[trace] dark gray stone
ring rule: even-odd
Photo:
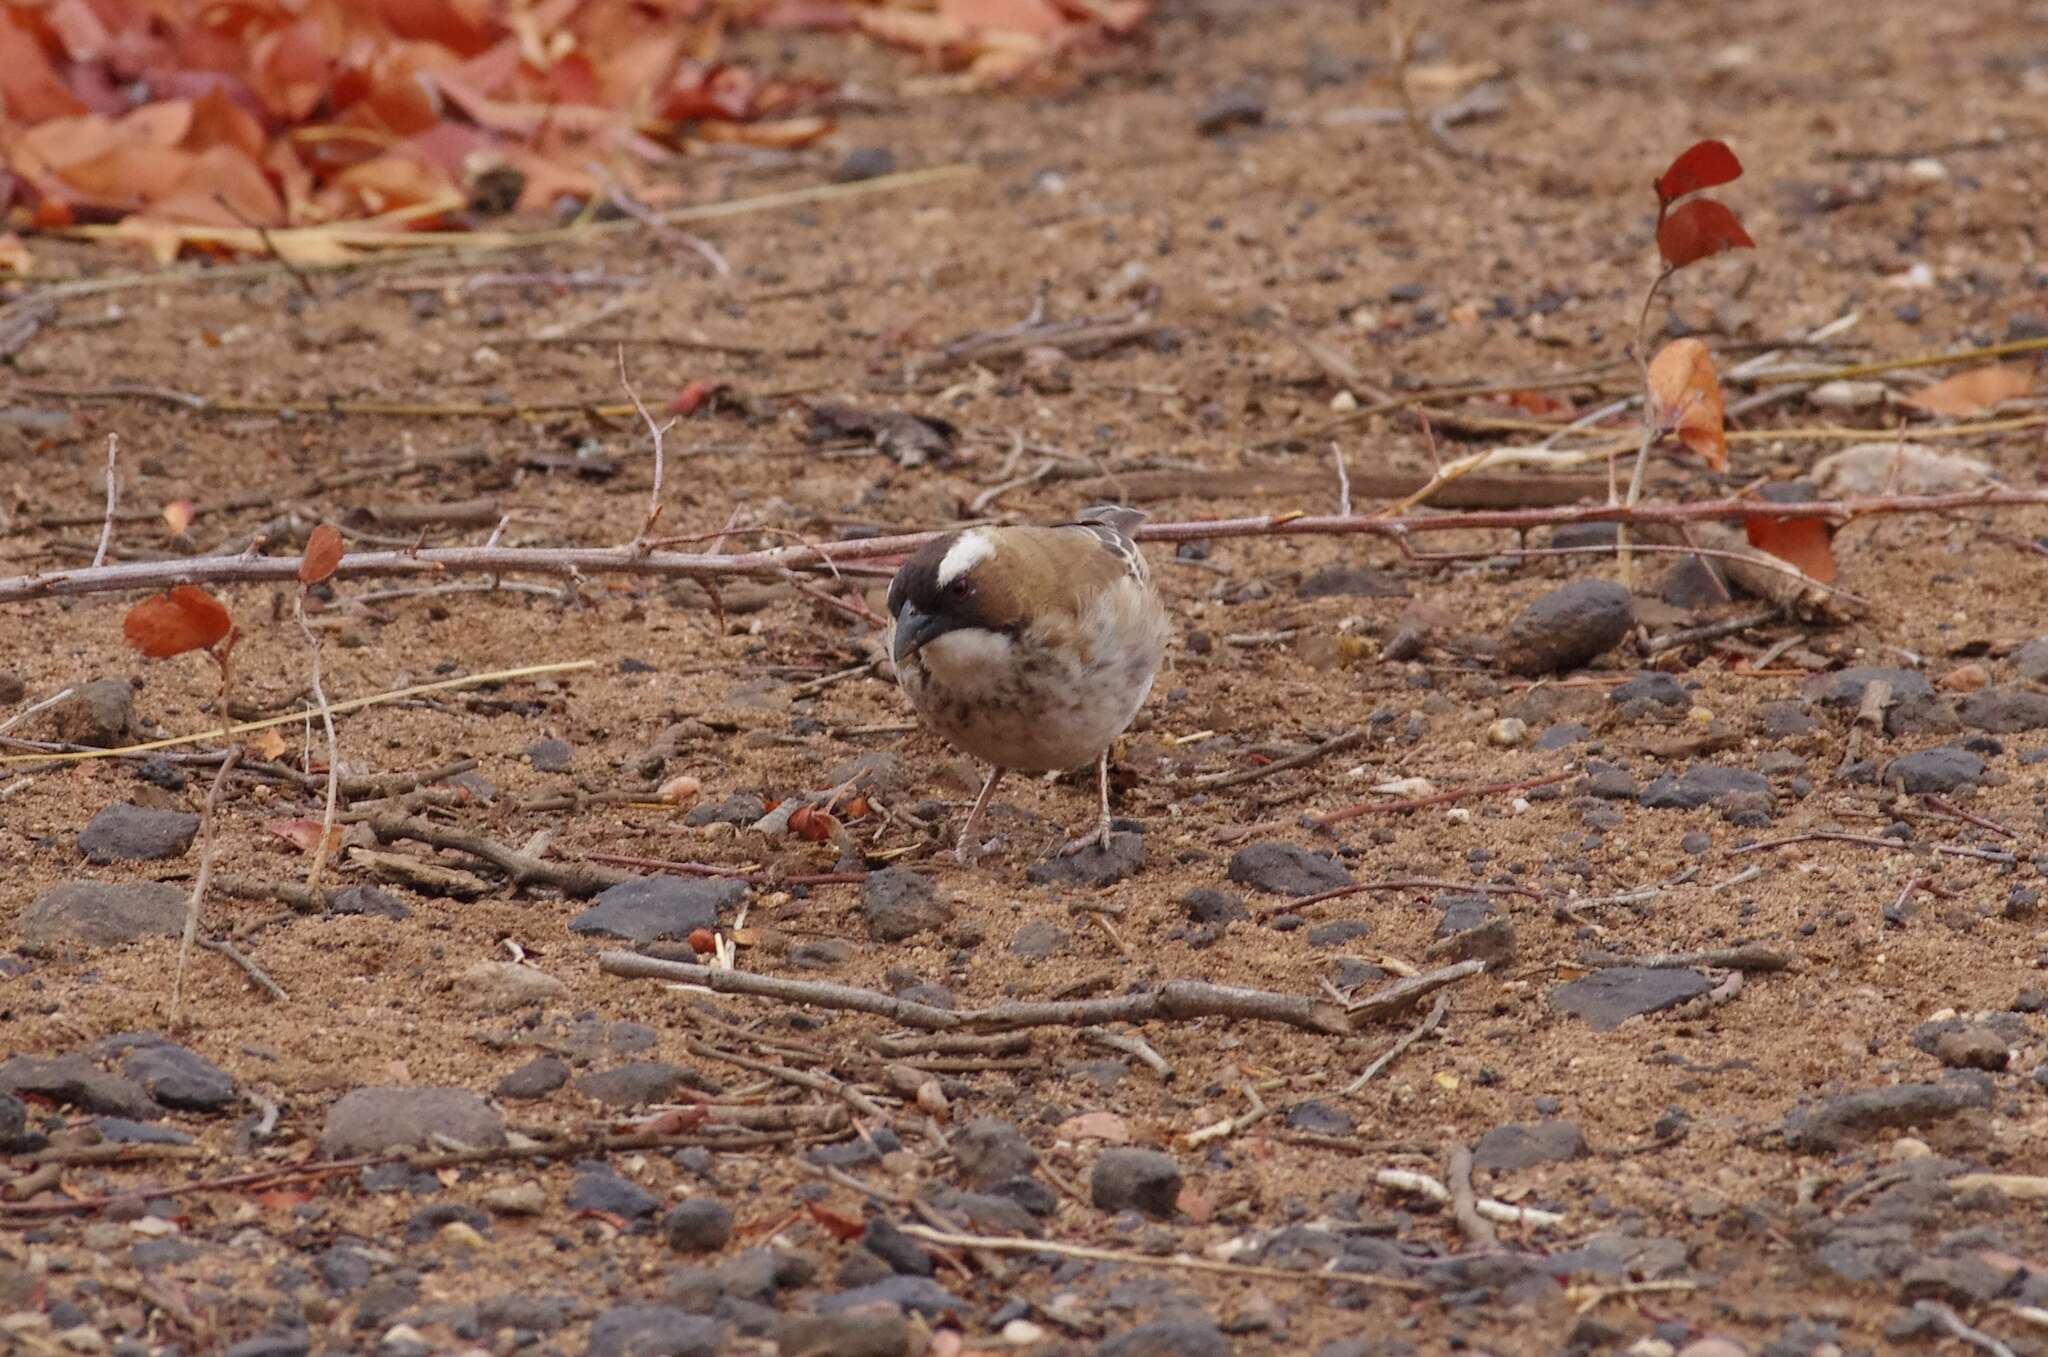
[[[897,1275],[829,1297],[820,1302],[820,1311],[829,1314],[839,1314],[885,1303],[896,1306],[900,1311],[915,1312],[931,1319],[967,1312],[966,1303],[927,1278]]]
[[[699,1197],[681,1201],[662,1218],[663,1236],[673,1250],[690,1253],[709,1253],[723,1249],[732,1240],[733,1220],[731,1209],[716,1199]]]
[[[1999,734],[2029,731],[2048,727],[2048,694],[2008,687],[1989,687],[1959,699],[1958,713],[1963,723],[1972,728]]]
[[[1806,681],[1805,690],[1808,697],[1825,705],[1853,709],[1860,706],[1868,683],[1879,680],[1888,683],[1894,700],[1934,696],[1934,690],[1925,677],[1916,671],[1898,668],[1861,666],[1821,675]]]
[[[576,1314],[577,1303],[565,1295],[535,1295],[524,1292],[513,1292],[494,1297],[486,1297],[476,1303],[476,1318],[486,1332],[505,1328],[529,1330],[538,1333],[552,1333],[567,1325]]]
[[[1153,1320],[1127,1332],[1104,1339],[1096,1348],[1096,1357],[1232,1357],[1234,1347],[1212,1320],[1198,1314],[1168,1316]]]
[[[1632,967],[1614,967],[1597,971],[1552,990],[1551,1002],[1563,1011],[1586,1020],[1595,1030],[1609,1030],[1631,1017],[1658,1012],[1705,993],[1712,987],[1705,976],[1691,970]]]
[[[1288,1109],[1285,1115],[1285,1123],[1291,1128],[1322,1135],[1347,1136],[1356,1130],[1355,1120],[1342,1109],[1322,1100],[1310,1099],[1296,1104]]]
[[[1654,671],[1641,671],[1610,691],[1608,700],[1617,706],[1637,702],[1683,711],[1692,706],[1692,694],[1672,675]]]
[[[996,1118],[982,1117],[969,1122],[954,1133],[951,1142],[957,1177],[969,1188],[990,1188],[1004,1181],[1028,1175],[1037,1167],[1039,1156],[1013,1123]]]
[[[181,856],[188,851],[199,829],[200,817],[192,813],[141,808],[125,802],[103,807],[77,836],[78,848],[89,863],[102,864],[124,861],[151,861]]]
[[[1374,927],[1364,920],[1340,920],[1312,927],[1307,934],[1310,945],[1318,947],[1337,947],[1346,945],[1372,933]]]
[[[678,1091],[697,1082],[691,1072],[671,1063],[656,1061],[636,1061],[605,1070],[588,1073],[574,1080],[576,1091],[609,1107],[628,1108],[670,1101]]]
[[[2048,637],[2030,640],[2020,646],[2012,653],[2011,660],[2015,674],[2023,680],[2037,683],[2048,682]]]
[[[320,1141],[322,1153],[331,1158],[344,1158],[426,1146],[441,1137],[475,1149],[497,1148],[507,1143],[502,1118],[482,1098],[465,1089],[425,1086],[362,1088],[343,1095],[329,1111]]]
[[[1393,575],[1360,566],[1333,564],[1319,569],[1302,579],[1296,589],[1297,598],[1308,600],[1341,597],[1408,597],[1410,592],[1405,582]]]
[[[1052,955],[1064,939],[1062,931],[1048,920],[1030,920],[1019,928],[1013,937],[1009,949],[1010,955],[1027,960],[1040,960]]]
[[[596,1211],[632,1220],[652,1216],[660,1205],[659,1199],[642,1187],[620,1176],[608,1166],[588,1167],[577,1176],[566,1195],[566,1204],[571,1211]]]
[[[1788,1144],[1797,1149],[1832,1151],[1845,1149],[1873,1133],[1923,1126],[1991,1105],[1994,1087],[1989,1077],[1981,1074],[1963,1074],[1935,1083],[1899,1085],[1855,1091],[1826,1099],[1816,1107],[1796,1111],[1786,1118],[1782,1129]]]
[[[684,939],[697,929],[717,929],[722,914],[735,908],[749,893],[746,882],[663,876],[628,880],[601,893],[590,908],[573,917],[568,926],[571,932],[618,937],[641,944],[663,939]]]
[[[1182,1182],[1181,1168],[1171,1155],[1156,1150],[1126,1147],[1105,1149],[1097,1158],[1090,1175],[1091,1200],[1098,1209],[1113,1212],[1135,1209],[1159,1219],[1171,1218],[1175,1213]]]
[[[901,1308],[840,1314],[788,1316],[775,1330],[778,1357],[901,1357],[913,1347],[913,1330]]]
[[[169,1042],[155,1042],[130,1049],[121,1067],[124,1075],[140,1084],[159,1104],[176,1109],[203,1112],[217,1112],[230,1106],[237,1100],[237,1085],[227,1073],[195,1053]]]
[[[129,1263],[137,1270],[145,1273],[184,1264],[202,1256],[202,1250],[187,1240],[180,1238],[161,1238],[138,1243],[129,1251]]]
[[[1985,761],[1974,753],[1950,745],[1905,755],[1893,760],[1884,767],[1881,781],[1886,785],[1901,785],[1906,792],[1915,794],[1944,793],[1980,784],[1987,767]]]
[[[929,878],[905,868],[887,868],[870,874],[863,885],[861,911],[869,935],[874,940],[887,943],[898,942],[942,926],[954,917],[952,906],[939,898],[935,887]]]
[[[68,699],[51,710],[52,733],[61,741],[102,748],[111,748],[127,743],[137,729],[133,685],[126,680],[106,679],[79,685]]]
[[[161,1144],[190,1145],[195,1143],[191,1136],[169,1128],[112,1116],[94,1118],[93,1127],[104,1141],[120,1144]]]
[[[1696,556],[1686,556],[1678,560],[1666,570],[1659,580],[1658,595],[1663,601],[1676,607],[1691,610],[1713,607],[1727,601],[1732,596],[1719,563]]]
[[[40,1148],[46,1139],[39,1134],[28,1130],[27,1104],[12,1093],[0,1093],[0,1152],[13,1153]]]
[[[767,814],[765,800],[757,794],[744,792],[732,795],[723,802],[698,806],[691,810],[685,818],[685,824],[693,828],[717,823],[728,824],[744,827],[755,823]]]
[[[188,892],[171,883],[149,882],[107,883],[81,880],[63,883],[39,895],[21,915],[16,929],[23,943],[40,949],[70,945],[111,946],[153,936],[178,936],[182,931]]]
[[[1535,600],[1511,621],[1502,637],[1498,653],[1501,663],[1511,672],[1531,677],[1580,667],[1622,642],[1633,622],[1632,598],[1626,588],[1606,580],[1583,580],[1570,583]]]
[[[540,740],[527,748],[526,753],[532,767],[537,771],[549,773],[566,773],[573,769],[575,749],[568,741],[556,738]]]
[[[1219,92],[1208,98],[1195,114],[1195,127],[1202,136],[1215,136],[1233,129],[1257,125],[1264,122],[1268,106],[1264,95],[1252,89],[1240,87]]]
[[[1029,867],[1025,875],[1032,884],[1104,887],[1124,880],[1141,870],[1145,860],[1145,843],[1143,834],[1113,830],[1106,843],[1094,843],[1072,854],[1057,854]]]
[[[460,1225],[486,1236],[493,1232],[493,1224],[489,1216],[478,1208],[459,1202],[444,1202],[430,1205],[415,1211],[404,1226],[403,1237],[407,1243],[417,1245],[429,1241],[451,1224]]]
[[[160,1118],[163,1111],[138,1083],[119,1075],[107,1073],[82,1054],[53,1057],[17,1056],[0,1064],[0,1093],[36,1095],[83,1111],[146,1121]]]
[[[862,1247],[883,1261],[897,1275],[929,1277],[937,1270],[932,1256],[886,1216],[875,1215],[868,1218],[861,1240]]]
[[[1183,895],[1181,903],[1190,921],[1204,925],[1224,925],[1231,922],[1248,920],[1250,916],[1242,898],[1232,893],[1198,888]]]
[[[1534,1123],[1502,1125],[1491,1129],[1480,1138],[1473,1151],[1473,1166],[1498,1171],[1518,1171],[1543,1163],[1568,1161],[1586,1156],[1588,1148],[1580,1128],[1570,1121],[1550,1119]]]
[[[1228,868],[1228,880],[1253,889],[1300,898],[1354,883],[1349,872],[1329,856],[1312,852],[1298,845],[1280,841],[1267,841],[1248,845],[1234,853]]]
[[[1894,737],[1922,735],[1948,735],[1963,730],[1963,723],[1953,701],[1945,695],[1921,695],[1895,701],[1885,713],[1884,721],[1886,733]]]
[[[833,172],[833,181],[840,183],[854,182],[886,176],[897,172],[898,160],[893,150],[885,147],[856,147],[848,149]]]
[[[1799,738],[1810,734],[1818,729],[1819,723],[1800,703],[1782,701],[1765,704],[1761,711],[1763,732],[1768,738],[1782,740]]]
[[[809,970],[827,970],[846,963],[853,957],[853,946],[843,938],[825,938],[806,941],[790,949],[789,960],[796,967]]]
[[[590,1357],[719,1357],[727,1345],[728,1330],[723,1323],[673,1307],[649,1304],[625,1304],[605,1311],[592,1321],[587,1351]]]
[[[494,1097],[518,1100],[532,1100],[547,1096],[563,1087],[569,1080],[572,1071],[566,1061],[552,1055],[542,1055],[533,1059],[502,1077],[493,1088]]]
[[[1752,770],[1697,764],[1677,777],[1662,776],[1644,787],[1638,797],[1638,804],[1650,809],[1693,809],[1710,805],[1726,808],[1748,809],[1759,805],[1767,810],[1775,803],[1769,779]]]
[[[329,897],[328,913],[337,916],[375,916],[398,920],[409,918],[412,913],[409,907],[391,894],[373,885],[356,885],[337,890]]]
[[[310,1335],[302,1329],[262,1333],[239,1341],[226,1348],[223,1357],[307,1357],[311,1350]]]
[[[1551,724],[1537,736],[1531,747],[1539,752],[1549,752],[1564,748],[1587,738],[1590,734],[1590,728],[1583,724],[1572,722]]]

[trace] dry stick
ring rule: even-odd
[[[1413,1294],[1425,1294],[1430,1288],[1418,1282],[1354,1272],[1295,1270],[1256,1265],[1238,1264],[1180,1255],[1162,1256],[1130,1250],[1112,1249],[1027,1238],[960,1234],[913,1224],[901,1227],[903,1232],[925,1242],[953,1248],[980,1249],[1001,1253],[1042,1254],[1168,1270],[1198,1271],[1222,1275],[1304,1283],[1328,1282]]]
[[[229,773],[240,757],[239,747],[229,750],[216,775],[202,811],[200,864],[189,899],[177,958],[170,1021],[174,1028],[180,1025],[182,1016],[182,986],[197,932],[204,898],[213,872],[217,812]]]
[[[220,735],[232,736],[306,720],[317,713],[314,709],[304,709],[267,718],[238,723],[219,731],[210,729],[197,734],[173,737],[110,749],[87,748],[55,754],[0,757],[0,765],[29,762],[58,764],[103,758],[131,756],[184,745],[201,743]],[[383,692],[331,705],[334,712],[342,713],[383,705],[423,694],[484,685],[517,678],[589,670],[597,665],[592,659],[538,665],[467,675]]]
[[[437,826],[412,816],[377,816],[367,822],[379,841],[411,840],[467,854],[501,870],[515,886],[549,885],[577,898],[593,895],[632,879],[628,873],[607,870],[585,862],[556,864],[509,848],[483,836]]]
[[[1416,1026],[1396,1039],[1389,1049],[1367,1066],[1361,1074],[1341,1091],[1341,1096],[1353,1097],[1413,1044],[1438,1027],[1448,1012],[1449,994],[1445,993],[1439,995],[1429,1014]]]
[[[1980,1349],[1994,1357],[2017,1357],[2014,1349],[2004,1342],[1989,1334],[1968,1325],[1951,1308],[1936,1301],[1923,1299],[1915,1301],[1913,1308],[1915,1313],[1929,1318],[1945,1332]]]
[[[1402,801],[1379,803],[1363,802],[1320,816],[1311,818],[1310,823],[1317,827],[1327,827],[1369,814],[1394,814],[1407,813],[1471,797],[1511,793],[1562,782],[1574,775],[1569,772],[1512,782],[1486,784],[1456,789],[1430,796]]]
[[[1812,831],[1776,839],[1741,845],[1730,850],[1731,856],[1777,849],[1812,842],[1838,842],[1897,851],[1915,851],[1915,845],[1888,838],[1837,831]]]
[[[858,1114],[876,1122],[888,1122],[889,1114],[864,1093],[836,1078],[793,1069],[724,1050],[703,1041],[691,1040],[685,1042],[686,1050],[701,1057],[735,1065],[810,1090],[823,1093],[842,1100]]]
[[[305,602],[309,586],[303,583],[294,598],[294,616],[309,648],[311,691],[321,716],[327,748],[328,772],[322,826],[309,869],[306,886],[309,895],[317,899],[338,815],[339,771],[338,740],[331,708],[323,689],[320,641],[311,628],[305,615]]]
[[[1581,957],[1587,964],[1598,968],[1633,967],[1652,969],[1676,969],[1700,966],[1749,972],[1782,972],[1796,969],[1799,961],[1795,956],[1756,943],[1734,948],[1701,950],[1633,956],[1589,948]]]
[[[1172,1081],[1176,1076],[1175,1068],[1154,1048],[1139,1036],[1091,1029],[1081,1033],[1084,1039],[1132,1057],[1150,1069],[1163,1081]]]
[[[1452,1146],[1447,1155],[1446,1176],[1451,1193],[1454,1216],[1461,1230],[1476,1248],[1488,1251],[1499,1249],[1499,1239],[1491,1224],[1479,1215],[1471,1178],[1473,1166],[1471,1149],[1460,1142]]]
[[[1404,980],[1349,1006],[1314,998],[1186,980],[1170,981],[1156,989],[1113,999],[1010,1003],[977,1010],[951,1011],[873,991],[827,982],[800,981],[681,962],[664,961],[630,952],[610,951],[600,954],[600,969],[607,974],[698,985],[719,993],[747,994],[789,1002],[878,1014],[906,1026],[935,1032],[967,1028],[998,1031],[1045,1026],[1097,1026],[1116,1022],[1185,1021],[1212,1016],[1279,1023],[1326,1035],[1349,1035],[1373,1019],[1404,1009],[1436,989],[1485,969],[1482,962],[1470,961]]]
[[[101,534],[92,563],[93,568],[103,567],[112,542],[118,507],[118,494],[119,486],[117,470],[118,433],[110,431],[107,442],[105,511]]]
[[[253,981],[277,1002],[289,1002],[289,995],[250,958],[226,940],[197,939],[197,945],[227,958],[243,969]]]
[[[1697,643],[1740,634],[1758,626],[1767,625],[1782,618],[1783,609],[1770,608],[1742,616],[1674,631],[1650,639],[1644,647],[1644,654],[1649,657]]]
[[[627,376],[624,349],[622,345],[616,351],[621,383],[649,432],[653,450],[653,478],[647,515],[639,532],[628,547],[644,554],[651,550],[647,540],[663,511],[663,486],[665,466],[664,434],[676,422],[672,419],[668,425],[657,425]]]
[[[1674,524],[1722,520],[1807,518],[1848,519],[1861,516],[1940,513],[1973,508],[2048,507],[2048,489],[1770,503],[1744,499],[1466,511],[1405,517],[1281,515],[1141,525],[1136,535],[1143,542],[1171,542],[1296,535],[1373,535],[1396,539],[1438,532],[1495,529],[1514,531],[1567,524],[1611,522]],[[357,578],[452,573],[524,573],[566,578],[600,574],[637,574],[679,578],[778,577],[788,570],[908,555],[938,534],[925,532],[887,537],[795,545],[734,554],[641,552],[629,547],[547,548],[457,547],[358,553],[343,557],[334,576]],[[0,579],[0,603],[102,592],[159,588],[178,583],[267,582],[295,578],[297,557],[220,555],[179,560],[134,562]]]
[[[1527,887],[1427,878],[1402,878],[1378,882],[1355,883],[1266,907],[1260,913],[1261,920],[1296,912],[1330,901],[1362,893],[1396,892],[1414,889],[1433,889],[1485,894],[1514,894],[1540,900],[1540,893]]]
[[[1260,766],[1223,774],[1205,774],[1194,777],[1182,785],[1190,789],[1217,790],[1257,780],[1302,767],[1328,756],[1350,750],[1365,742],[1370,737],[1366,728],[1355,728],[1303,752]]]

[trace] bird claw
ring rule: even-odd
[[[1076,855],[1092,847],[1107,848],[1111,834],[1111,823],[1105,819],[1092,831],[1085,835],[1070,840],[1059,848],[1055,855],[1059,857],[1067,857]]]
[[[957,845],[953,853],[954,860],[961,866],[974,866],[982,855],[996,844],[997,840],[992,839],[984,843],[963,838]]]

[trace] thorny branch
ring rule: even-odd
[[[1472,530],[1517,530],[1582,523],[1676,524],[1730,520],[1816,518],[1838,521],[1878,515],[1943,513],[1972,508],[2048,507],[2048,490],[1989,490],[1945,495],[1903,495],[1782,503],[1742,499],[1464,511],[1396,517],[1285,514],[1142,525],[1136,534],[1141,541],[1169,543],[1247,537],[1365,534],[1399,540],[1424,534]],[[377,578],[456,573],[522,573],[568,578],[614,573],[679,578],[773,577],[857,561],[900,558],[932,539],[934,532],[787,546],[733,554],[644,551],[637,546],[572,548],[454,547],[352,553],[334,569],[336,578]],[[124,590],[152,590],[180,583],[247,583],[295,579],[299,559],[293,556],[248,556],[236,554],[163,561],[143,561],[0,578],[0,603]]]

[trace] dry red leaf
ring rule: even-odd
[[[2032,376],[2025,369],[2010,365],[1992,365],[1962,372],[1929,386],[1912,396],[1904,398],[1902,403],[1936,414],[1959,417],[1978,414],[2008,400],[2024,397],[2032,391]]]
[[[312,854],[320,844],[323,821],[307,818],[267,820],[263,826],[264,830],[292,845],[302,853]],[[337,825],[328,836],[327,852],[334,855],[340,851],[343,827]]]
[[[1739,160],[1723,141],[1706,140],[1695,144],[1675,159],[1655,183],[1660,203],[1667,205],[1686,194],[1734,181],[1743,173]]]
[[[1672,434],[1719,472],[1728,466],[1724,430],[1724,401],[1710,355],[1704,343],[1689,337],[1670,342],[1649,364],[1648,387],[1656,426]]]
[[[1754,546],[1794,566],[1811,578],[1823,583],[1833,583],[1838,569],[1832,550],[1833,526],[1818,517],[1772,519],[1751,518],[1746,523],[1748,541]]]
[[[298,571],[298,578],[304,586],[323,582],[332,576],[343,555],[344,545],[340,530],[330,523],[322,523],[311,532]]]
[[[811,1218],[835,1238],[844,1241],[859,1238],[865,1231],[865,1222],[832,1210],[815,1202],[805,1202],[805,1209]]]
[[[821,843],[830,841],[840,829],[839,823],[831,814],[811,806],[802,806],[792,813],[788,822],[789,831],[809,841]]]
[[[1506,394],[1505,399],[1508,404],[1533,416],[1541,416],[1569,412],[1572,408],[1572,403],[1544,392],[1517,390]]]
[[[715,936],[710,929],[699,928],[694,930],[688,935],[687,942],[694,952],[700,955],[710,954],[716,947]]]
[[[130,645],[147,658],[160,659],[215,646],[228,636],[233,626],[228,609],[197,586],[181,585],[163,594],[154,595],[137,603],[124,618],[123,633]]]
[[[671,413],[682,415],[694,414],[708,403],[720,391],[724,389],[724,384],[699,378],[688,382],[671,401],[668,408]]]
[[[1676,269],[1734,248],[1754,248],[1754,243],[1734,213],[1724,205],[1712,199],[1695,199],[1676,208],[1661,220],[1657,229],[1657,242],[1660,254],[1670,268]]]
[[[267,1190],[252,1195],[252,1200],[265,1210],[281,1212],[294,1210],[314,1200],[314,1190],[304,1187],[286,1187]]]

